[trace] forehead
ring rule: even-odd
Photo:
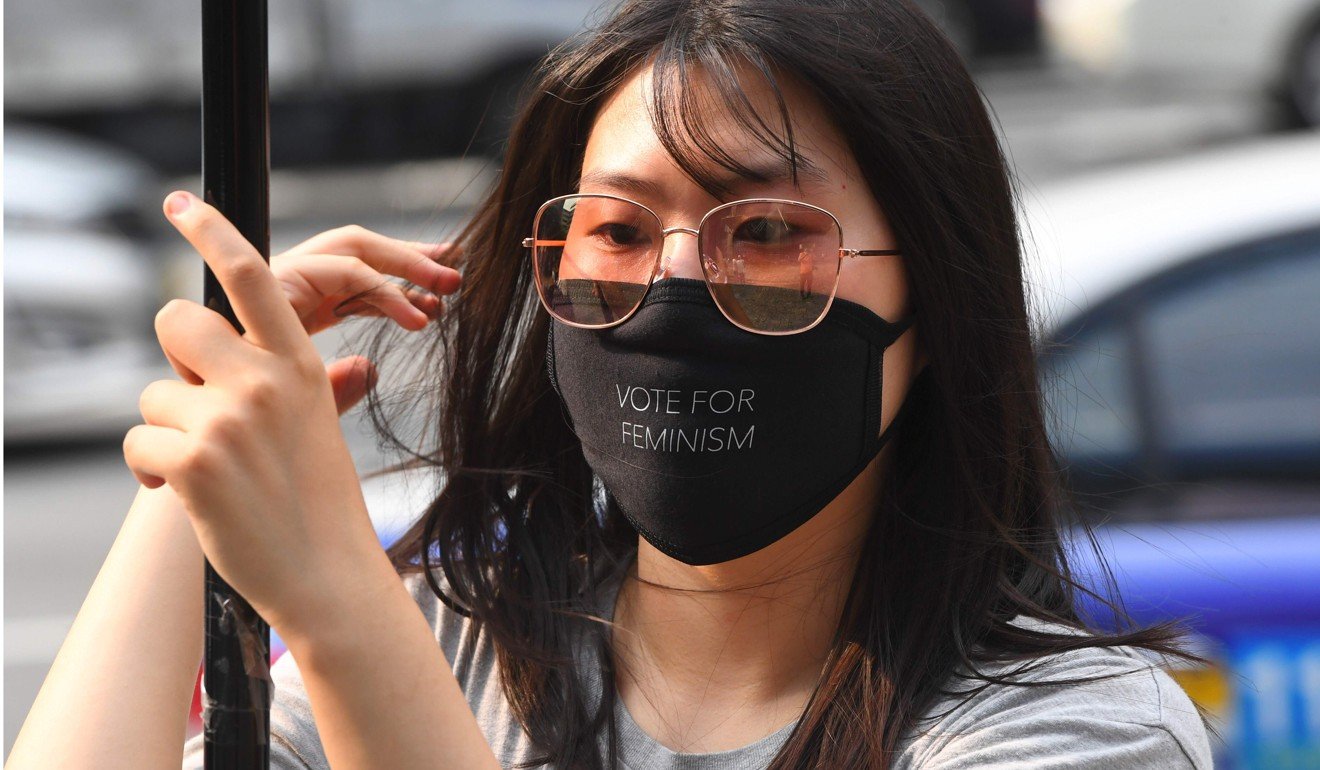
[[[794,190],[786,151],[788,137],[775,91],[759,72],[744,64],[735,68],[745,103],[738,97],[732,103],[711,78],[693,68],[681,98],[671,90],[665,113],[685,154],[700,168],[701,175],[720,180],[720,184],[735,195],[771,189],[786,193]],[[696,187],[665,147],[652,120],[654,77],[650,63],[638,67],[605,101],[595,119],[584,154],[580,191],[608,190],[655,198],[666,198],[682,187]],[[815,96],[791,77],[776,77],[788,113],[793,148],[798,156],[798,193],[809,194],[834,189],[858,174],[850,153]],[[730,162],[753,169],[750,178],[726,167]],[[676,114],[681,103],[697,120]]]

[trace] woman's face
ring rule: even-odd
[[[813,204],[832,212],[842,225],[844,247],[860,249],[898,249],[883,211],[870,193],[852,155],[812,94],[787,77],[780,82],[793,123],[793,137],[798,154],[813,168],[800,167],[798,189],[790,183],[787,163],[759,143],[719,102],[718,92],[695,78],[691,81],[710,110],[704,123],[723,149],[748,167],[767,169],[774,181],[763,184],[737,179],[728,184],[733,199],[760,197],[786,198]],[[724,201],[712,196],[685,175],[664,149],[647,113],[651,77],[649,63],[642,66],[607,99],[598,114],[587,143],[578,193],[611,193],[638,201],[657,213],[664,227],[696,228],[704,214]],[[842,260],[836,297],[862,304],[891,322],[910,312],[903,256],[860,256]],[[916,326],[885,351],[882,418],[886,424],[902,400],[913,371],[917,333]],[[687,233],[671,233],[663,243],[662,262],[667,276],[703,279],[695,237]],[[739,70],[750,100],[767,123],[775,126],[779,115],[772,90],[750,69]]]

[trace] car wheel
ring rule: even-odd
[[[1320,22],[1311,25],[1295,46],[1288,66],[1285,99],[1287,109],[1293,122],[1306,127],[1320,126]]]

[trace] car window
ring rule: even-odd
[[[1128,335],[1116,319],[1101,322],[1091,319],[1053,344],[1041,361],[1042,387],[1045,396],[1047,427],[1056,450],[1061,457],[1074,461],[1096,458],[1112,459],[1136,455],[1140,442],[1140,427],[1132,385],[1132,349]]]
[[[1314,452],[1320,445],[1320,230],[1308,234],[1253,246],[1150,295],[1142,323],[1142,335],[1148,356],[1154,413],[1158,415],[1160,442],[1174,455],[1230,455],[1257,450]]]

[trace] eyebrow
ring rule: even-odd
[[[663,186],[654,181],[636,176],[621,170],[596,169],[583,174],[579,181],[579,192],[584,185],[604,187],[662,200],[666,196]],[[737,190],[759,185],[766,186],[790,181],[789,169],[785,165],[777,163],[751,167],[751,175],[734,174],[717,179],[718,184],[729,190]],[[798,167],[799,182],[807,182],[824,187],[828,182],[827,174],[814,164],[803,162]],[[801,190],[803,185],[799,183],[796,188]]]

